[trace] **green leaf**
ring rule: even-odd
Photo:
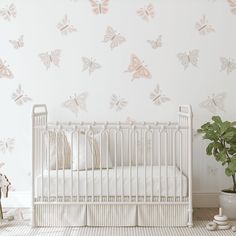
[[[222,134],[223,134],[231,127],[231,123],[227,121],[225,122],[223,122],[220,127],[221,133]]]
[[[218,116],[214,116],[213,115],[212,120],[217,123],[222,123],[222,121],[220,117]]]
[[[212,151],[214,147],[214,142],[211,143],[207,146],[206,151],[207,155],[212,155]]]
[[[228,142],[229,141],[234,137],[235,133],[234,131],[231,131],[226,133],[221,137],[224,139]]]
[[[234,173],[231,169],[227,167],[225,170],[225,174],[228,176],[232,176]]]

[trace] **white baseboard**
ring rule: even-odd
[[[27,191],[12,191],[14,192],[9,192],[8,197],[9,198],[3,198],[1,199],[2,203],[2,207],[5,208],[30,208],[31,206],[31,192]]]
[[[2,198],[2,206],[8,208],[14,208],[16,207],[27,208],[31,207],[31,192],[27,191],[16,191],[14,192],[9,192],[9,197],[7,198]],[[193,193],[193,206],[201,208],[202,207],[218,207],[219,203],[218,202],[218,193]]]

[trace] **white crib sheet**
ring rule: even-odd
[[[124,166],[122,172],[122,167],[120,167],[109,169],[103,169],[102,172],[98,169],[94,170],[94,175],[92,170],[84,171],[79,171],[79,182],[78,179],[78,171],[65,170],[65,176],[64,187],[63,184],[63,170],[58,170],[58,196],[63,196],[63,191],[66,196],[77,196],[78,191],[80,196],[86,196],[86,191],[88,196],[109,196],[116,196],[137,196],[145,196],[145,166],[138,166],[138,192],[137,189],[137,185],[136,181],[137,171],[136,166]],[[153,179],[152,176],[152,166],[146,166],[146,196],[151,196],[151,187],[153,184],[153,196],[183,196],[183,197],[187,196],[187,178],[176,166],[153,166]],[[47,197],[49,189],[48,172],[46,169],[43,174],[43,179],[42,174],[36,177],[36,196],[42,196],[42,179],[44,188],[43,195]],[[57,196],[57,171],[50,171],[50,196]],[[101,191],[101,174],[102,176],[102,194]],[[71,175],[73,175],[73,181],[71,181]],[[86,186],[86,175],[87,177],[87,189]],[[117,186],[115,183],[117,178]],[[123,187],[122,184],[122,178],[123,180]],[[94,178],[94,184],[92,183]]]

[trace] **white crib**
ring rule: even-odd
[[[179,121],[163,123],[158,122],[152,123],[145,122],[141,123],[116,123],[112,122],[98,123],[89,123],[85,122],[75,123],[47,123],[47,105],[34,105],[33,110],[33,137],[32,148],[33,152],[32,167],[32,226],[192,226],[192,113],[190,105],[179,106]]]

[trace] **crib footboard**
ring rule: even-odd
[[[35,105],[33,111],[33,131],[32,190],[32,226],[192,226],[192,114],[190,106],[179,106],[179,122],[132,122],[128,123],[114,122],[95,123],[97,122],[63,123],[57,122],[53,123],[47,122],[47,109],[45,105]]]

